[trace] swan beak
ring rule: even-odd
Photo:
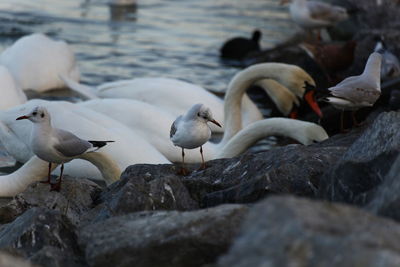
[[[209,121],[211,122],[222,128],[223,127],[219,124],[221,123],[219,123],[215,120],[214,119]]]
[[[304,98],[307,102],[308,104],[317,115],[321,118],[323,117],[322,111],[321,111],[319,106],[314,97],[314,95],[315,91],[313,90],[305,93]]]
[[[17,120],[29,119],[30,117],[25,115],[23,116],[21,116],[16,119]]]
[[[281,0],[279,4],[281,5],[281,6],[286,4],[290,2],[290,0]]]

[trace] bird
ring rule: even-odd
[[[300,0],[281,0],[279,4],[283,5],[290,2],[289,10],[291,18],[295,23],[303,29],[307,31],[311,31],[315,29],[320,29],[325,27],[332,26],[341,21],[347,20],[349,16],[346,9],[342,7],[333,5],[326,3],[316,1]]]
[[[388,49],[386,44],[382,36],[377,36],[373,39],[375,39],[376,43],[374,50],[376,52],[380,53],[382,56],[381,72],[381,76],[382,80],[384,80],[394,78],[400,76],[400,62],[397,56],[395,55]]]
[[[52,127],[50,114],[45,107],[37,106],[28,114],[16,118],[16,120],[20,120],[27,119],[33,122],[33,126],[31,136],[31,147],[34,154],[41,159],[49,163],[48,174],[48,179],[44,182],[51,184],[51,190],[59,191],[61,188],[62,176],[63,178],[64,163],[70,161],[76,157],[85,153],[95,152],[96,151],[109,143],[115,141],[93,141],[81,139],[72,133],[64,130]],[[51,182],[51,167],[52,163],[61,164],[61,172],[57,183],[53,184]]]
[[[237,37],[227,40],[220,49],[220,56],[223,58],[235,59],[240,60],[245,58],[249,53],[254,52],[258,52],[261,50],[260,45],[260,41],[262,34],[260,30],[254,30],[250,39],[243,37]]]
[[[354,113],[355,111],[363,107],[371,107],[378,99],[381,93],[380,82],[380,76],[382,55],[376,52],[370,54],[363,72],[361,75],[348,77],[333,87],[328,88],[330,96],[324,98],[325,101],[331,104],[336,108],[342,110],[341,117],[341,129],[343,132],[343,110],[352,110],[353,124],[358,125]]]
[[[14,79],[6,67],[0,65],[0,77],[1,89],[0,106],[0,110],[2,110],[10,108],[14,106],[22,104],[26,102],[27,98],[23,91],[17,86],[14,80]]]
[[[182,174],[186,175],[187,171],[185,167],[185,163],[184,158],[185,154],[184,149],[192,149],[200,147],[201,161],[202,159],[201,167],[202,169],[206,168],[204,159],[202,145],[210,139],[211,135],[211,130],[207,123],[210,122],[220,127],[222,127],[220,123],[213,118],[211,110],[202,104],[196,104],[188,110],[186,114],[180,116],[172,123],[170,131],[170,138],[172,142],[175,146],[181,147],[182,151],[182,166],[181,170]]]
[[[66,86],[64,82],[59,78],[59,74],[75,81],[79,81],[80,75],[79,67],[76,63],[74,53],[71,47],[63,40],[54,40],[41,33],[35,33],[23,37],[19,39],[11,46],[5,49],[0,55],[0,64],[6,67],[10,72],[14,78],[17,86],[23,90],[33,90],[39,92],[43,92],[52,89],[58,89]]]
[[[107,83],[101,85],[96,88],[83,85],[73,81],[65,77],[62,77],[71,89],[85,96],[86,99],[107,98],[124,98],[140,100],[158,107],[162,109],[176,117],[184,113],[197,103],[207,103],[207,105],[213,112],[214,118],[218,121],[224,120],[224,100],[211,93],[202,87],[176,79],[166,78],[138,78]],[[267,79],[272,79],[277,81],[283,86],[287,87],[291,92],[302,100],[305,92],[304,85],[304,80],[315,85],[315,82],[309,74],[299,67],[294,65],[279,63],[263,63],[262,68],[258,74],[259,78],[250,80],[244,76],[241,82],[247,87],[251,86],[256,80]],[[247,125],[252,122],[263,119],[261,112],[248,96],[244,94],[242,105],[242,120],[241,125]],[[221,133],[226,130],[211,124],[211,132]],[[249,76],[250,71],[246,71],[246,76]],[[269,91],[268,87],[263,90]]]
[[[52,126],[66,130],[82,138],[91,138],[99,140],[114,140],[113,145],[103,147],[101,152],[116,162],[120,169],[124,169],[133,164],[143,163],[158,164],[167,164],[171,162],[164,156],[145,139],[132,129],[113,119],[108,116],[78,105],[64,101],[49,101],[38,99],[33,99],[21,105],[6,110],[0,111],[0,141],[10,156],[14,157],[17,161],[22,163],[26,162],[34,155],[30,145],[31,128],[32,128],[31,122],[26,120],[16,121],[15,118],[25,113],[29,113],[35,106],[44,106],[52,115]],[[103,179],[97,168],[83,160],[77,159],[67,163],[64,173],[74,177],[81,178]]]

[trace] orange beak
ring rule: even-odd
[[[210,120],[210,122],[211,122],[222,128],[223,127],[219,124],[221,123],[219,123],[215,120]]]
[[[313,90],[305,93],[304,98],[308,104],[317,115],[321,118],[323,117],[323,115],[318,104],[317,103],[314,97],[315,90],[314,92]]]
[[[29,116],[23,115],[25,116],[21,116],[16,119],[17,120],[29,119]]]

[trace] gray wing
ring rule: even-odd
[[[367,82],[359,76],[354,76],[346,79],[337,85],[328,89],[333,96],[343,98],[355,103],[366,102],[373,104],[378,99],[380,95],[380,91],[373,87]]]
[[[55,149],[63,155],[67,157],[72,157],[80,155],[87,151],[88,149],[92,147],[92,146],[88,141],[81,139],[75,135],[69,132],[60,129],[56,129],[56,134],[59,141],[59,143],[54,146]]]
[[[342,20],[346,18],[347,17],[347,13],[346,9],[338,6],[334,6],[326,3],[314,1],[309,1],[308,3],[307,1],[307,6],[310,12],[310,14],[313,19],[326,20],[333,21]]]
[[[170,131],[170,138],[172,138],[175,134],[177,130],[177,125],[179,121],[182,117],[182,115],[180,116],[172,123]]]

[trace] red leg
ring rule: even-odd
[[[48,173],[48,177],[47,181],[39,181],[42,183],[50,184],[51,182],[51,164],[53,163],[49,162]]]
[[[177,173],[182,175],[186,175],[188,174],[188,170],[185,167],[185,163],[184,158],[185,154],[184,152],[184,148],[182,148],[182,166],[179,172]]]
[[[206,167],[203,154],[202,146],[200,146],[200,151],[202,160],[201,169],[205,169]]]
[[[57,182],[58,183],[52,184],[51,183],[51,187],[50,191],[60,191],[61,187],[62,178],[63,176],[64,164],[61,164],[61,169],[60,176]]]

